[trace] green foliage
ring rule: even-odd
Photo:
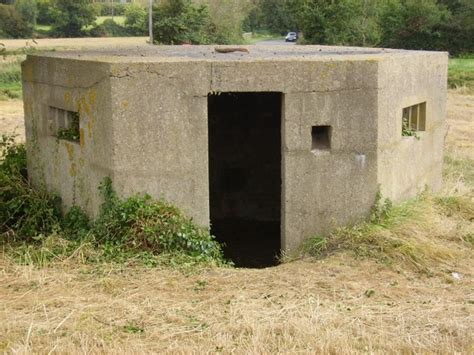
[[[449,63],[448,80],[448,84],[450,88],[466,88],[467,93],[474,93],[474,58],[459,58],[455,59],[451,59]]]
[[[244,30],[252,32],[261,31],[262,30],[277,34],[282,35],[289,31],[295,31],[299,29],[297,14],[300,9],[301,2],[297,0],[258,0],[255,5],[250,10],[243,22]]]
[[[140,262],[150,266],[165,264],[176,266],[202,264],[224,264],[223,257],[220,246],[206,229],[198,227],[177,208],[163,201],[154,201],[148,196],[135,196],[124,199],[119,198],[113,190],[111,180],[107,177],[101,184],[99,189],[104,200],[97,220],[90,221],[86,214],[76,205],[61,216],[58,199],[50,195],[42,188],[30,186],[27,178],[26,161],[26,151],[24,145],[15,144],[12,137],[3,136],[0,142],[0,234],[4,245],[10,245],[15,258],[27,262],[44,265],[51,261],[79,255],[86,261]]]
[[[113,19],[106,19],[103,23],[95,26],[89,31],[89,35],[96,37],[116,37],[127,36],[130,34],[129,30],[125,27],[121,25],[116,23]]]
[[[7,38],[26,38],[32,36],[32,31],[31,26],[26,22],[18,12],[13,5],[6,5],[0,4],[0,37]]]
[[[27,25],[30,35],[32,34],[35,28],[38,14],[37,3],[36,5],[36,0],[16,0],[14,4],[16,10],[21,17]]]
[[[93,4],[94,8],[95,11],[98,16],[123,16],[127,5],[122,4],[117,1],[119,0],[114,0],[113,3],[109,1],[107,2],[96,2]]]
[[[2,156],[0,163],[0,233],[6,238],[34,242],[38,236],[51,233],[57,228],[59,220],[59,212],[56,206],[56,199],[48,194],[41,188],[33,189],[29,183],[27,178],[26,161],[26,150],[24,145],[20,144],[14,144],[13,138],[3,135],[0,141],[0,156]]]
[[[56,135],[58,139],[63,139],[73,141],[79,141],[80,137],[79,113],[75,112],[72,114],[70,127],[66,128],[63,128],[59,129]]]
[[[94,225],[94,233],[97,239],[112,245],[119,245],[132,250],[147,251],[154,254],[179,252],[203,260],[218,260],[222,257],[220,246],[206,230],[196,227],[191,219],[187,218],[175,207],[163,201],[154,201],[148,196],[135,196],[124,199],[119,199],[113,190],[111,180],[107,177],[100,186],[100,192],[104,199],[101,213]]]
[[[53,20],[52,25],[52,33],[60,37],[79,37],[84,35],[84,28],[93,24],[96,18],[95,11],[88,0],[55,0],[51,9],[51,15]]]
[[[0,65],[0,100],[3,97],[14,99],[21,97],[21,70],[19,61],[12,61]]]
[[[438,28],[441,23],[446,22],[450,20],[450,12],[439,6],[435,0],[405,0],[403,1],[389,1],[382,9],[380,20],[383,32],[382,41],[381,45],[387,47],[413,49],[435,49],[442,35]]]
[[[338,0],[329,2],[322,0],[310,0],[303,3],[300,12],[300,27],[304,35],[305,42],[312,43],[338,45],[375,44],[379,36],[373,19],[375,14],[370,12],[371,8],[364,5],[364,2],[352,0]]]
[[[402,136],[409,136],[417,138],[415,139],[420,139],[419,135],[417,134],[416,130],[414,130],[410,127],[409,122],[407,118],[403,118],[402,121]]]
[[[126,6],[124,16],[125,14],[125,26],[132,34],[137,35],[145,35],[148,30],[147,25],[148,27],[148,15],[146,10],[142,7],[138,5],[132,4]]]
[[[209,13],[206,6],[196,6],[189,0],[165,0],[164,2],[153,9],[153,28],[154,38],[156,42],[164,44],[204,44],[212,42],[211,30],[211,23]]]
[[[51,0],[38,0],[36,3],[38,13],[37,18],[37,22],[41,24],[48,24],[52,23],[54,19],[53,19],[52,15],[51,10],[52,5]]]

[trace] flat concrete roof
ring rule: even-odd
[[[114,63],[153,62],[194,61],[208,61],[212,62],[227,61],[284,61],[293,60],[297,61],[314,60],[371,60],[381,59],[388,57],[427,53],[425,54],[444,53],[440,52],[414,51],[394,49],[371,48],[306,45],[233,45],[229,46],[213,45],[178,45],[174,46],[148,45],[113,49],[49,52],[31,55],[34,56]],[[236,48],[245,50],[228,53],[218,53],[215,49],[225,49]]]

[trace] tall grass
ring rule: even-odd
[[[328,236],[314,236],[308,239],[302,248],[303,253],[320,258],[332,254],[343,251],[352,253],[355,257],[368,258],[374,258],[384,263],[409,266],[420,271],[428,271],[431,265],[447,262],[458,256],[466,250],[474,249],[474,197],[472,193],[474,186],[474,161],[455,159],[449,156],[445,159],[445,177],[446,185],[459,186],[460,181],[466,188],[461,191],[447,186],[446,190],[452,193],[448,195],[438,195],[425,191],[414,198],[398,205],[394,205],[388,200],[379,200],[375,205],[369,219],[358,224],[337,229]]]
[[[449,61],[448,84],[450,88],[462,89],[468,94],[474,94],[474,58],[456,58]]]
[[[0,64],[0,99],[17,99],[21,98],[22,94],[21,77],[21,69],[20,64],[21,62],[18,58],[17,60]]]

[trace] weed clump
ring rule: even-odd
[[[437,197],[425,191],[413,199],[399,205],[393,205],[389,199],[382,200],[379,193],[370,216],[367,220],[351,226],[339,228],[327,236],[316,235],[308,239],[303,246],[303,253],[312,256],[320,258],[341,251],[345,251],[361,258],[372,258],[388,264],[401,264],[412,267],[420,271],[427,271],[431,262],[444,262],[453,259],[457,254],[458,248],[451,244],[458,241],[472,248],[472,234],[468,231],[464,234],[458,230],[450,230],[444,218],[448,217],[460,219],[469,227],[474,219],[474,212],[472,202],[461,196]]]
[[[222,254],[220,246],[214,239],[207,230],[198,227],[176,207],[164,201],[153,201],[150,196],[135,196],[124,199],[119,199],[113,190],[110,178],[105,178],[99,189],[104,199],[100,215],[93,225],[93,232],[97,239],[103,242],[131,250],[144,251],[154,254],[167,253],[181,253],[200,260],[221,260]]]
[[[48,194],[41,188],[33,189],[28,180],[26,165],[26,150],[24,144],[15,144],[13,138],[3,135],[0,140],[0,232],[4,238],[14,241],[37,242],[37,235],[46,235],[51,233],[57,228],[60,216],[55,197]]]
[[[19,259],[25,262],[43,265],[53,260],[64,260],[78,253],[86,261],[142,262],[147,265],[170,264],[174,265],[203,263],[210,264],[224,264],[223,256],[220,245],[206,229],[197,226],[176,207],[164,201],[154,201],[149,195],[142,196],[138,195],[123,199],[118,197],[112,187],[111,178],[105,178],[98,189],[104,200],[98,218],[92,222],[80,207],[75,206],[68,210],[64,215],[60,213],[58,199],[41,188],[33,188],[28,181],[26,165],[26,150],[23,144],[15,144],[12,137],[3,136],[0,145],[0,232],[3,237],[2,243]]]

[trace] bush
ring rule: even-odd
[[[63,217],[60,212],[58,199],[50,195],[43,189],[37,187],[33,189],[28,182],[26,164],[26,150],[23,144],[15,144],[12,137],[3,136],[0,142],[0,232],[3,237],[3,244],[10,243],[18,257],[23,251],[41,263],[47,258],[73,253],[84,244],[94,247],[95,255],[93,260],[110,260],[122,262],[132,259],[139,259],[149,265],[156,265],[159,259],[162,263],[224,263],[220,245],[207,230],[197,226],[178,209],[165,201],[154,201],[148,196],[135,196],[123,199],[119,198],[112,189],[112,181],[107,177],[101,184],[99,190],[104,199],[99,216],[95,221],[90,221],[86,214],[77,206],[72,207]]]
[[[90,4],[88,0],[55,0],[54,5],[51,9],[51,15],[53,20],[52,25],[52,33],[57,36],[62,37],[78,37],[84,35],[83,27],[84,28],[93,24],[96,18],[94,9]]]
[[[89,35],[95,37],[116,37],[127,36],[130,34],[129,30],[125,27],[116,23],[116,22],[111,19],[106,19],[102,24],[94,26],[89,32]]]
[[[31,37],[32,33],[32,28],[28,24],[21,16],[17,11],[14,6],[10,5],[6,5],[0,4],[0,37],[13,38],[24,38]]]
[[[13,138],[3,135],[0,141],[0,154],[2,157],[0,163],[0,233],[13,240],[20,240],[29,242],[33,242],[38,239],[37,237],[43,235],[48,235],[58,228],[59,218],[59,210],[57,207],[57,199],[49,195],[41,188],[33,189],[28,181],[26,163],[26,150],[23,144],[15,144]]]
[[[125,199],[119,199],[113,190],[111,180],[107,177],[100,186],[100,191],[104,199],[100,215],[93,227],[96,238],[101,241],[139,251],[147,251],[154,254],[165,253],[182,253],[202,260],[220,260],[222,255],[220,246],[207,231],[194,225],[191,219],[186,217],[175,207],[163,201],[154,201],[148,196],[136,196]]]
[[[196,6],[189,0],[166,0],[161,5],[154,7],[153,15],[154,21],[153,26],[154,40],[159,43],[166,44],[202,44],[217,43],[216,34],[216,28],[211,21],[207,6]]]
[[[146,10],[142,7],[138,5],[131,4],[131,5],[126,6],[125,13],[125,26],[131,34],[136,35],[145,35],[149,29],[147,29],[148,23],[148,15]]]
[[[450,12],[438,6],[435,0],[427,0],[423,1],[415,0],[407,0],[403,2],[391,1],[382,9],[380,20],[383,34],[382,39],[382,46],[386,47],[412,49],[435,49],[441,37],[441,34],[437,27],[443,22],[449,21]]]
[[[37,5],[35,0],[16,0],[14,4],[16,10],[21,17],[27,25],[29,30],[30,34],[34,31],[36,24],[38,13]]]
[[[126,13],[125,12],[126,5],[120,3],[114,2],[113,5],[109,2],[104,2],[100,3],[96,3],[95,5],[97,10],[98,10],[97,14],[100,16],[122,16]]]
[[[40,24],[51,24],[54,20],[52,15],[51,8],[52,5],[51,0],[38,0],[36,4],[37,6],[38,13],[37,18],[37,22]]]

